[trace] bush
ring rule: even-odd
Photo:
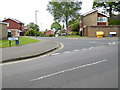
[[[51,34],[49,35],[46,36],[48,37],[53,37],[55,35]]]

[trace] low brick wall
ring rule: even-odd
[[[117,32],[116,37],[120,37],[120,25],[116,25],[118,26],[114,25],[115,26],[110,25],[111,26],[88,26],[87,31],[88,29],[88,37],[96,37],[96,31],[103,31],[104,32],[104,36],[107,37],[109,37],[110,32],[116,32],[116,34]]]

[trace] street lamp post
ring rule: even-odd
[[[37,12],[39,12],[37,9],[35,12],[35,22],[37,26]],[[37,29],[36,31],[36,39],[37,37]]]
[[[37,9],[35,12],[35,22],[37,25],[37,12],[39,12]]]

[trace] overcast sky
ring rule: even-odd
[[[0,8],[0,20],[3,20],[6,16],[6,18],[10,17],[16,19],[17,19],[26,24],[29,24],[31,22],[35,22],[35,10],[37,10],[40,12],[37,12],[37,23],[40,27],[43,32],[46,29],[50,29],[50,25],[54,22],[53,19],[53,18],[49,12],[47,11],[46,10],[48,4],[48,0],[1,0],[0,3],[1,3]],[[92,6],[93,0],[80,0],[84,3],[82,3],[82,8],[80,12],[82,13],[82,14],[87,12],[91,10],[92,10]]]

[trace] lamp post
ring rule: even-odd
[[[37,25],[37,12],[39,12],[37,9],[35,12],[35,22]]]
[[[35,12],[35,23],[37,26],[37,12],[39,12],[37,9]],[[37,29],[36,31],[36,39],[37,37]]]

